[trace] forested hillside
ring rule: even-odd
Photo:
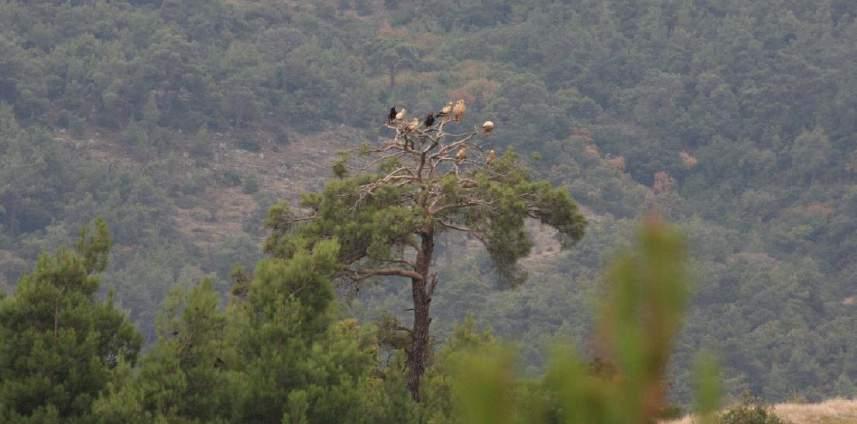
[[[514,289],[501,289],[486,253],[469,239],[452,237],[443,240],[436,259],[444,285],[433,302],[438,343],[454,338],[452,328],[468,315],[498,337],[519,341],[523,363],[533,375],[543,369],[546,345],[556,337],[589,343],[591,303],[600,293],[600,270],[617,249],[628,244],[635,224],[649,209],[658,209],[688,237],[694,285],[686,323],[674,355],[672,396],[683,403],[689,400],[691,353],[707,348],[721,357],[728,391],[749,391],[770,401],[854,395],[857,390],[857,50],[857,3],[849,0],[646,0],[322,0],[311,2],[263,0],[141,0],[13,1],[0,2],[0,285],[10,294],[40,254],[73,242],[78,229],[95,217],[104,217],[116,243],[103,282],[150,343],[156,338],[155,318],[171,287],[187,286],[208,277],[213,288],[226,293],[234,264],[251,270],[261,255],[266,212],[278,200],[294,201],[302,191],[320,189],[339,150],[378,141],[392,103],[422,114],[460,97],[469,105],[464,128],[491,118],[497,125],[490,142],[497,151],[517,150],[539,177],[567,187],[589,221],[584,238],[574,249],[560,252],[547,229],[534,226],[536,249],[523,263],[529,272],[528,282]],[[355,293],[340,293],[346,305],[340,313],[370,322],[389,313],[406,318],[407,287],[380,284]],[[352,343],[358,343],[358,330],[344,328]],[[345,345],[342,356],[365,354]]]

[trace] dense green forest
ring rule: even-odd
[[[683,239],[654,215],[641,226],[636,247],[620,256],[607,272],[598,319],[599,360],[582,359],[568,346],[555,349],[551,366],[541,378],[520,378],[514,367],[514,349],[502,345],[489,334],[476,331],[472,321],[461,323],[442,349],[433,353],[417,396],[410,392],[410,373],[400,366],[405,360],[409,369],[412,355],[388,346],[396,339],[384,335],[383,327],[361,326],[356,319],[338,319],[332,282],[340,268],[342,255],[355,246],[345,240],[329,239],[310,244],[297,243],[289,257],[273,256],[260,261],[254,277],[237,283],[224,309],[209,279],[188,290],[172,290],[158,318],[158,340],[140,356],[141,336],[111,301],[96,299],[102,273],[107,265],[112,241],[103,219],[84,227],[75,246],[41,256],[34,271],[22,278],[14,296],[0,298],[0,418],[5,423],[401,423],[533,424],[542,423],[648,423],[657,418],[675,416],[678,409],[668,405],[666,374],[672,342],[681,326],[688,290]],[[697,410],[704,421],[721,424],[769,422],[767,409],[747,404],[714,414],[720,395],[716,363],[703,357],[697,365]],[[281,247],[284,236],[279,234],[268,241]],[[292,242],[308,236],[308,230],[293,234]]]
[[[561,250],[549,230],[533,223],[534,251],[521,261],[529,279],[515,288],[504,288],[488,252],[465,237],[441,236],[435,260],[442,283],[433,301],[435,351],[440,352],[485,329],[501,340],[518,340],[519,363],[530,378],[546,370],[547,347],[557,338],[575,341],[585,355],[593,352],[593,305],[602,292],[601,270],[618,249],[631,243],[637,221],[655,208],[687,235],[693,288],[671,365],[670,398],[684,405],[691,401],[694,352],[709,350],[721,360],[725,391],[750,392],[769,401],[851,395],[857,391],[857,140],[857,4],[851,1],[629,0],[328,0],[309,2],[262,0],[146,0],[14,1],[0,2],[0,287],[17,298],[56,267],[71,268],[83,283],[101,264],[69,264],[69,258],[37,259],[77,240],[77,231],[96,216],[106,219],[114,245],[97,294],[128,313],[141,338],[107,305],[86,320],[116,329],[116,340],[92,340],[87,349],[125,350],[131,362],[143,348],[139,369],[121,361],[109,368],[154,381],[151,386],[111,383],[110,396],[93,400],[107,385],[107,372],[93,365],[94,380],[79,382],[81,400],[67,400],[66,415],[88,404],[124,423],[121,407],[160,385],[214,387],[220,378],[236,378],[235,385],[265,379],[267,360],[282,360],[284,372],[312,373],[316,385],[331,363],[345,364],[354,382],[371,371],[364,363],[373,322],[409,319],[410,288],[381,281],[357,291],[333,286],[341,305],[324,316],[326,299],[306,299],[316,311],[294,310],[322,320],[300,322],[308,327],[241,332],[240,349],[258,350],[240,378],[191,368],[192,380],[162,381],[182,344],[159,341],[192,325],[201,345],[191,354],[231,365],[245,357],[216,357],[218,340],[225,314],[238,314],[242,320],[268,319],[220,307],[242,273],[231,272],[239,264],[255,279],[291,275],[279,265],[260,265],[268,209],[281,199],[295,204],[301,192],[321,190],[339,151],[388,136],[383,119],[393,103],[424,114],[458,97],[467,101],[464,128],[492,119],[497,125],[490,142],[499,151],[516,150],[536,176],[568,189],[588,221],[584,237],[573,248]],[[323,400],[312,389],[273,391],[261,384],[239,399],[225,392],[171,406],[172,394],[153,402],[181,416],[217,411],[227,399],[233,416],[253,422],[254,404],[286,399],[298,411],[308,402],[327,414],[347,397],[374,393],[338,380],[342,388]],[[264,339],[295,333],[294,358],[266,358]],[[318,251],[301,259],[325,265],[331,252]],[[176,318],[194,302],[202,315]],[[472,324],[467,336],[455,328],[469,316]],[[311,422],[327,422],[323,415],[310,415]],[[408,399],[390,397],[389,408]],[[324,356],[306,353],[323,345]],[[197,418],[207,423],[225,415]]]

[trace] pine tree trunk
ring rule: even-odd
[[[421,378],[425,371],[426,365],[430,352],[429,339],[429,329],[431,321],[430,314],[431,297],[429,292],[430,276],[430,268],[434,247],[434,231],[430,228],[421,234],[421,246],[417,255],[416,270],[423,278],[412,280],[412,291],[414,311],[414,317],[411,344],[407,352],[408,380],[408,387],[414,400],[420,401],[420,390]]]

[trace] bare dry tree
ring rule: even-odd
[[[441,232],[450,231],[465,233],[483,244],[494,261],[500,278],[509,283],[522,282],[525,275],[516,265],[518,259],[527,255],[533,245],[524,226],[526,219],[535,219],[556,228],[563,246],[567,248],[582,237],[585,223],[567,189],[553,186],[546,182],[533,180],[512,151],[497,157],[495,150],[486,148],[491,131],[479,128],[458,133],[449,131],[461,116],[441,111],[430,127],[421,122],[395,119],[385,124],[394,134],[379,144],[344,153],[334,165],[334,177],[322,192],[303,194],[300,214],[281,203],[272,208],[267,223],[272,233],[266,244],[266,252],[286,259],[300,249],[310,248],[319,240],[336,239],[340,244],[338,277],[358,286],[370,278],[383,277],[392,283],[399,277],[410,282],[413,306],[412,328],[401,328],[407,335],[404,347],[408,372],[408,387],[414,399],[420,400],[420,383],[430,356],[431,300],[440,282],[433,266],[436,239]]]

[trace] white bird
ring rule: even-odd
[[[461,121],[466,110],[465,101],[462,99],[457,100],[452,109],[453,116],[453,120],[457,122]]]
[[[489,150],[489,151],[486,158],[486,163],[487,165],[491,165],[496,159],[497,158],[496,151],[492,149],[493,150]]]
[[[415,131],[419,126],[420,122],[419,118],[415,117],[407,124],[407,125],[405,129],[406,131],[411,132]]]
[[[448,117],[452,111],[453,107],[453,103],[450,101],[444,106],[438,114],[438,116],[444,117]]]
[[[458,151],[456,155],[456,163],[459,163],[463,161],[467,158],[467,152],[466,147],[461,147]]]

